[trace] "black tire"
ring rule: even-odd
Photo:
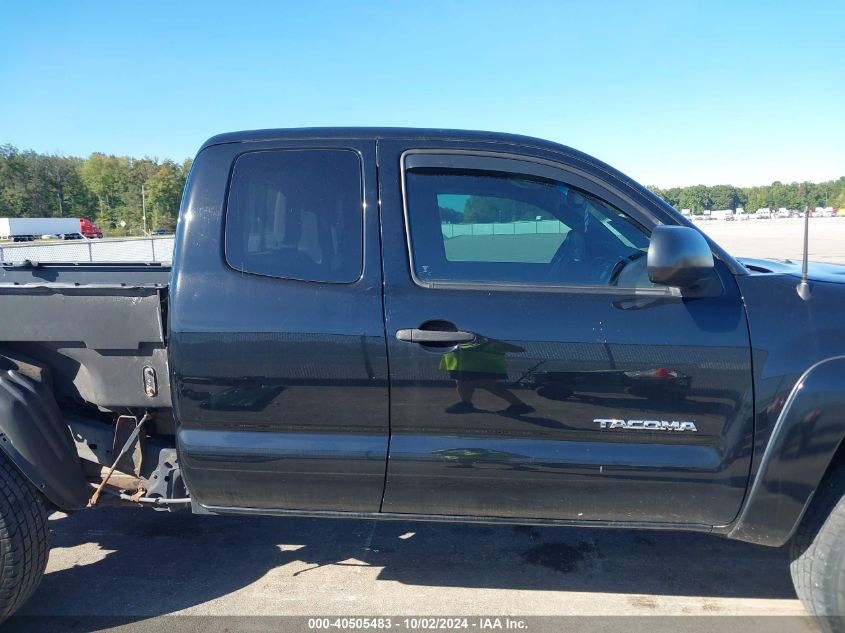
[[[845,632],[845,466],[839,466],[828,474],[821,483],[810,506],[790,544],[792,561],[790,569],[796,591],[808,613],[816,618],[824,631],[840,633]]]
[[[42,497],[35,489],[4,456],[0,456],[0,622],[20,608],[36,589],[44,574],[49,549],[46,505]]]

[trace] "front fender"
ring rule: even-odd
[[[62,510],[77,510],[87,506],[88,488],[71,435],[41,368],[23,364],[0,356],[0,450],[45,497]]]
[[[727,537],[770,546],[781,546],[789,540],[797,527],[845,434],[845,356],[837,356],[818,362],[805,372],[797,382],[778,417],[768,444],[740,515],[727,532]]]

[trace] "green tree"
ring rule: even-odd
[[[441,222],[447,222],[457,224],[463,223],[464,219],[464,214],[451,208],[447,207],[439,206],[439,213]]]
[[[679,196],[679,205],[684,209],[691,209],[693,213],[700,214],[703,210],[712,209],[712,203],[709,192],[707,187],[703,185],[695,185],[697,186],[687,187],[682,189]]]
[[[71,179],[78,178],[77,173],[78,164],[72,159],[61,156],[45,156],[43,159],[46,172],[50,180],[51,190],[55,197],[56,205],[56,215],[60,217],[64,217],[71,214],[70,204],[68,197]]]
[[[734,209],[741,206],[739,193],[732,185],[717,185],[709,188],[709,192],[712,208],[721,210],[728,209]]]
[[[174,230],[184,185],[184,170],[173,161],[165,160],[148,179],[146,187],[148,207],[151,212],[148,223],[149,228],[170,230]]]
[[[118,158],[100,153],[93,153],[83,164],[80,170],[80,176],[85,184],[96,197],[98,202],[98,211],[95,219],[106,229],[115,230],[121,221],[117,209],[124,206],[120,195],[124,189],[123,166]]]
[[[169,160],[161,162],[154,158],[135,158],[94,153],[86,159],[21,151],[11,145],[0,145],[0,216],[23,217],[87,217],[96,221],[107,231],[125,233],[119,222],[126,221],[126,234],[141,234],[143,225],[143,205],[142,188],[147,193],[148,228],[175,228],[182,190],[192,163],[188,159],[179,164]]]
[[[25,185],[26,177],[23,160],[19,156],[18,149],[10,145],[2,145],[0,149],[0,216],[21,216],[25,198]]]
[[[465,205],[463,216],[463,223],[477,223],[510,222],[521,220],[535,220],[539,215],[545,219],[549,217],[548,213],[542,209],[531,204],[512,199],[487,196],[470,196]]]
[[[8,215],[23,217],[48,217],[53,215],[51,207],[51,189],[50,180],[43,157],[31,151],[21,152],[9,145],[5,145],[0,153],[3,165],[0,171],[0,207],[6,210]]]
[[[669,204],[677,209],[681,209],[680,198],[681,188],[675,187],[664,190],[654,186],[647,186],[648,189],[660,197]]]

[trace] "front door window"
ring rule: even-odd
[[[649,241],[647,232],[626,214],[587,192],[563,183],[524,175],[468,170],[426,170],[408,170],[407,176],[408,209],[414,270],[417,279],[424,282],[471,282],[540,285],[650,287],[644,261]]]

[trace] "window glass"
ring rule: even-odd
[[[416,276],[423,281],[491,282],[564,285],[613,285],[627,287],[651,286],[645,266],[649,238],[642,227],[616,208],[587,192],[556,181],[522,175],[470,170],[415,168],[405,174],[411,245]]]
[[[225,236],[225,255],[230,266],[244,272],[291,279],[328,282],[352,282],[360,276],[362,267],[362,197],[360,160],[354,152],[343,150],[281,150],[244,153],[235,162],[227,205]]]
[[[544,209],[531,203],[499,196],[439,194],[437,198],[444,241],[445,256],[448,261],[497,261],[535,263],[549,263],[570,229]],[[533,238],[523,237],[533,233]]]

